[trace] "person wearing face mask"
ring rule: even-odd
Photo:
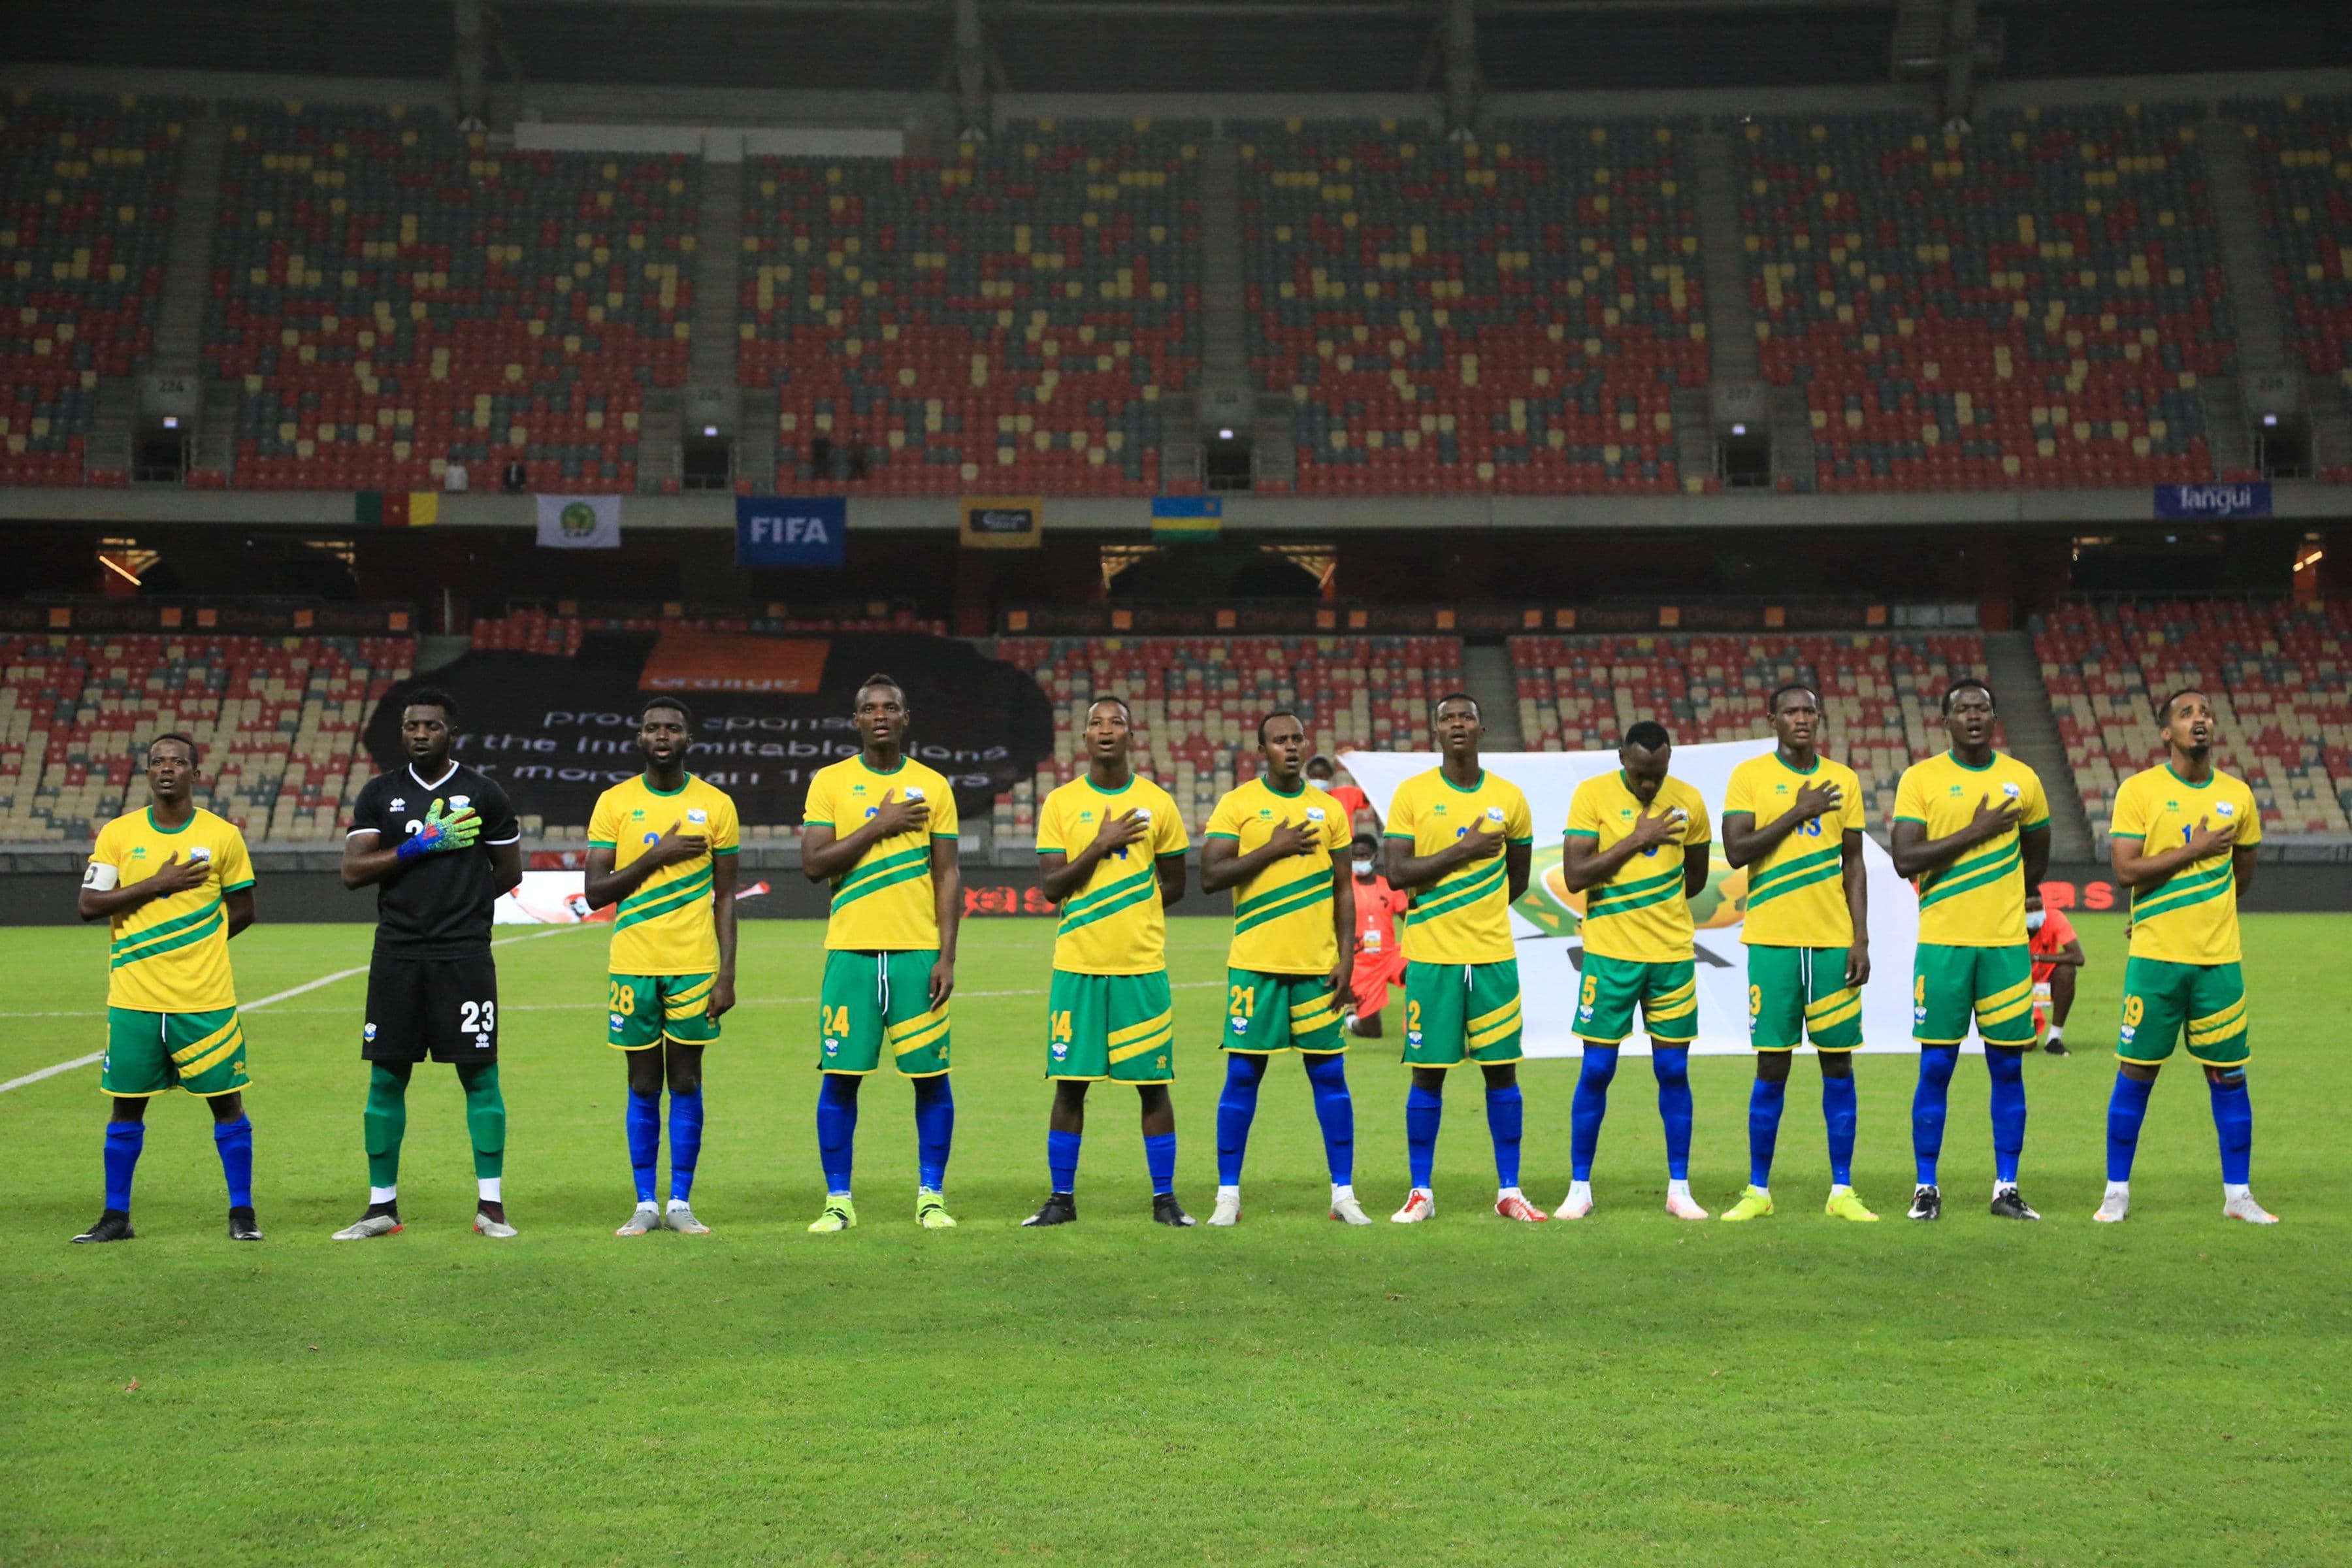
[[[1383,1032],[1381,1017],[1391,986],[1403,984],[1405,970],[1397,938],[1397,916],[1408,907],[1409,896],[1392,889],[1379,869],[1379,840],[1370,832],[1356,835],[1351,850],[1356,931],[1355,954],[1350,981],[1351,1003],[1341,1025],[1354,1037],[1380,1038]]]
[[[2045,1029],[2043,1049],[2048,1054],[2063,1057],[2071,1054],[2063,1040],[2063,1029],[2075,996],[2076,973],[2086,962],[2075,931],[2062,910],[2047,909],[2040,891],[2029,892],[2025,902],[2029,952],[2032,958],[2036,1030]]]

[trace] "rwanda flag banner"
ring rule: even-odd
[[[1152,540],[1157,544],[1217,542],[1222,534],[1222,496],[1160,496],[1152,499]]]
[[[438,491],[397,492],[355,491],[354,519],[359,524],[387,527],[424,527],[437,522]]]

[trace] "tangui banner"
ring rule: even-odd
[[[503,784],[520,815],[583,832],[596,795],[643,768],[635,742],[641,706],[655,692],[677,694],[692,710],[697,744],[688,767],[734,796],[746,825],[799,824],[808,778],[816,769],[858,751],[849,715],[855,689],[869,673],[887,672],[902,683],[913,711],[911,753],[950,777],[965,815],[985,817],[995,795],[1031,774],[1054,745],[1054,710],[1034,679],[959,640],[905,633],[844,634],[826,638],[779,638],[680,627],[661,632],[592,632],[573,657],[481,649],[392,689],[371,718],[364,739],[379,770],[400,766],[399,715],[407,689],[417,685],[446,689],[459,707],[457,755]]]
[[[1571,796],[1581,781],[1619,767],[1615,752],[1487,753],[1484,764],[1521,789],[1528,797],[1536,835],[1530,887],[1512,910],[1522,984],[1526,1051],[1538,1058],[1577,1055],[1582,1047],[1572,1032],[1583,952],[1580,936],[1583,895],[1569,893],[1560,875],[1561,842]],[[1707,886],[1694,903],[1699,1033],[1694,1047],[1704,1054],[1748,1050],[1747,963],[1740,935],[1749,871],[1727,867],[1717,837]],[[1912,1051],[1910,987],[1917,923],[1917,899],[1875,841],[1864,837],[1873,975],[1863,993],[1865,1050]],[[1719,836],[1722,803],[1736,764],[1772,750],[1769,740],[1675,747],[1671,773],[1695,786],[1708,803],[1710,835]],[[1439,763],[1435,753],[1349,752],[1340,759],[1383,815],[1400,783]],[[1626,1047],[1646,1052],[1648,1039],[1636,1029]]]

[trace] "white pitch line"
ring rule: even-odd
[[[363,964],[340,970],[282,991],[237,1005],[240,1013],[258,1011],[320,988],[366,973],[370,965]],[[104,1053],[91,1053],[0,1083],[0,1093],[5,1093],[100,1061]],[[4,1013],[0,1017],[103,1017],[103,1010],[34,1013]],[[494,947],[560,933],[573,927],[557,927],[547,931],[493,941]],[[288,1009],[294,1012],[309,1012],[314,1009]]]

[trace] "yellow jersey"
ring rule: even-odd
[[[829,949],[862,951],[930,951],[940,946],[935,885],[930,871],[932,841],[959,837],[959,820],[952,790],[943,774],[904,756],[895,769],[886,773],[872,769],[860,755],[832,763],[815,773],[807,788],[803,826],[829,825],[842,837],[859,828],[876,812],[887,793],[929,805],[928,826],[905,832],[870,845],[852,868],[831,880],[832,896],[825,946]]]
[[[1507,848],[1493,857],[1459,868],[1433,885],[1412,890],[1401,950],[1407,962],[1444,964],[1490,963],[1517,959],[1510,928]],[[1385,837],[1409,841],[1415,858],[1437,854],[1475,826],[1483,832],[1502,832],[1508,845],[1532,845],[1532,815],[1518,787],[1485,769],[1475,785],[1465,789],[1435,768],[1408,779],[1398,787],[1386,817]]]
[[[677,790],[656,790],[643,773],[602,793],[591,816],[589,846],[614,849],[614,869],[625,869],[675,826],[681,834],[707,836],[709,847],[705,854],[657,869],[619,903],[614,922],[609,963],[611,973],[638,975],[706,974],[719,970],[719,955],[712,901],[714,858],[739,853],[740,827],[735,805],[726,794],[689,772]]]
[[[1997,750],[1982,768],[1969,767],[1948,751],[1907,767],[1898,782],[1894,821],[1920,823],[1930,839],[1945,837],[1965,827],[1985,800],[2012,799],[2021,806],[2018,826],[1967,851],[1950,866],[1916,879],[1919,900],[1919,942],[1954,946],[2010,946],[2025,944],[2021,834],[2048,826],[2050,811],[2041,781],[2029,766]]]
[[[205,880],[192,889],[151,900],[112,917],[108,1002],[111,1007],[162,1013],[213,1012],[236,1005],[223,895],[254,887],[255,879],[247,846],[237,827],[210,811],[197,807],[188,821],[171,830],[156,826],[152,806],[106,823],[97,837],[82,886],[102,891],[143,881],[176,853],[183,862],[204,861],[208,868]]]
[[[1747,944],[1813,948],[1850,947],[1855,938],[1843,879],[1843,835],[1865,830],[1866,819],[1859,777],[1848,765],[1817,755],[1812,770],[1801,772],[1791,766],[1775,751],[1738,764],[1728,778],[1723,813],[1748,813],[1759,827],[1778,820],[1789,811],[1800,788],[1832,785],[1842,793],[1842,806],[1798,826],[1761,859],[1749,863],[1741,939]]]
[[[1228,792],[1214,807],[1203,837],[1233,839],[1243,856],[1263,848],[1278,825],[1301,824],[1314,836],[1314,847],[1307,854],[1286,858],[1234,888],[1234,931],[1228,962],[1231,967],[1265,973],[1307,975],[1328,973],[1339,961],[1334,922],[1334,854],[1345,850],[1351,841],[1347,811],[1324,791],[1303,780],[1298,790],[1286,795],[1260,777]]]
[[[2132,893],[2130,956],[2194,965],[2211,965],[2240,961],[2241,945],[2232,850],[2225,848],[2179,869],[2160,887]],[[2177,846],[2203,819],[2210,828],[2237,823],[2236,847],[2257,845],[2263,837],[2258,805],[2244,781],[2216,769],[2203,784],[2189,784],[2167,763],[2133,774],[2116,790],[2110,837],[2143,840],[2147,853]]]
[[[1713,842],[1705,802],[1697,789],[1669,774],[1646,809],[1620,769],[1585,780],[1572,795],[1565,835],[1592,837],[1598,850],[1606,851],[1627,837],[1640,815],[1678,810],[1682,815],[1665,841],[1633,857],[1606,881],[1587,889],[1580,937],[1586,952],[1604,957],[1640,963],[1683,963],[1694,958],[1695,928],[1684,886],[1684,850]]]
[[[1183,854],[1190,841],[1172,797],[1153,781],[1132,773],[1128,783],[1113,792],[1099,789],[1084,775],[1050,792],[1039,813],[1036,851],[1075,857],[1094,839],[1105,820],[1135,810],[1145,815],[1143,837],[1101,858],[1086,885],[1064,900],[1054,954],[1055,969],[1087,974],[1142,974],[1165,969],[1165,914],[1156,878],[1159,858]]]

